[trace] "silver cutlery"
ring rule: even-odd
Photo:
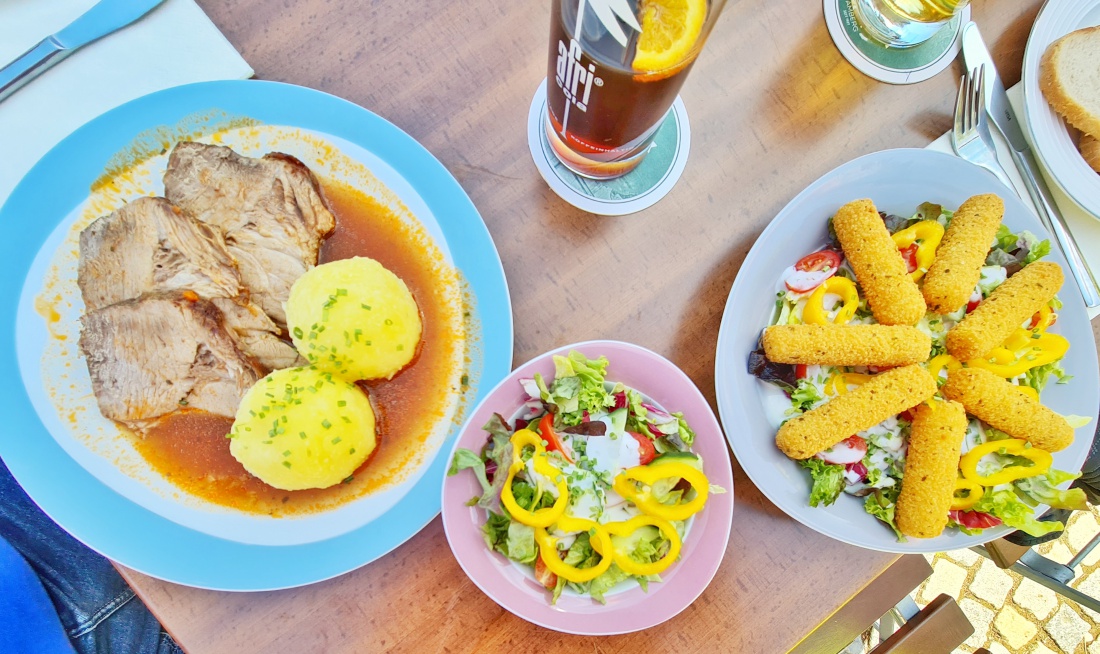
[[[63,29],[47,37],[10,63],[0,69],[0,101],[4,100],[24,85],[80,48],[122,28],[139,19],[160,4],[164,0],[102,0]]]
[[[979,70],[966,73],[961,80],[956,105],[953,128],[951,135],[952,146],[957,155],[990,171],[1009,189],[1015,192],[1011,181],[996,158],[994,142],[986,121],[984,98],[983,77]]]
[[[990,55],[975,23],[969,22],[962,30],[962,48],[966,67],[970,70],[982,69],[983,88],[987,114],[1008,142],[1014,164],[1019,172],[1040,219],[1054,235],[1088,307],[1100,306],[1100,296],[1095,278],[1076,244],[1060,212],[1032,154],[1009,101],[1003,84],[996,72]]]

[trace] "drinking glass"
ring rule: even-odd
[[[726,0],[552,0],[545,132],[553,152],[564,165],[579,175],[596,179],[609,179],[628,173],[642,161],[657,131],[669,111]]]
[[[901,48],[915,46],[928,40],[941,29],[958,12],[969,4],[969,0],[852,0],[852,13],[865,34],[875,40],[888,46]]]

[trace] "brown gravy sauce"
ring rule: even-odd
[[[182,490],[217,504],[250,512],[277,515],[299,514],[330,508],[397,481],[403,467],[420,452],[433,425],[442,417],[457,343],[450,328],[454,319],[441,294],[435,292],[439,264],[393,211],[360,191],[343,184],[322,180],[323,193],[336,217],[336,230],[323,244],[320,259],[324,262],[357,256],[372,257],[404,280],[417,302],[423,318],[423,334],[416,359],[392,379],[359,383],[370,395],[377,414],[378,447],[348,481],[326,489],[285,491],[273,488],[248,473],[231,455],[227,437],[232,420],[199,412],[186,412],[171,416],[142,438],[134,436],[135,447],[152,467]]]

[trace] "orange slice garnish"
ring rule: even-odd
[[[645,72],[658,72],[675,66],[689,56],[702,30],[707,12],[707,0],[642,0],[640,4],[640,21],[642,29],[632,66],[635,70]]]

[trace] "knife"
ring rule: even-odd
[[[970,71],[984,65],[986,111],[1008,143],[1013,161],[1044,224],[1054,235],[1065,257],[1088,308],[1100,306],[1100,295],[1095,278],[1071,235],[1063,217],[1057,207],[1021,129],[1018,119],[1011,106],[1003,83],[997,74],[991,57],[974,22],[968,22],[962,29],[962,48],[965,65]]]
[[[102,0],[63,29],[46,38],[0,70],[0,102],[24,85],[83,46],[126,26],[140,18],[160,4],[164,0]]]

